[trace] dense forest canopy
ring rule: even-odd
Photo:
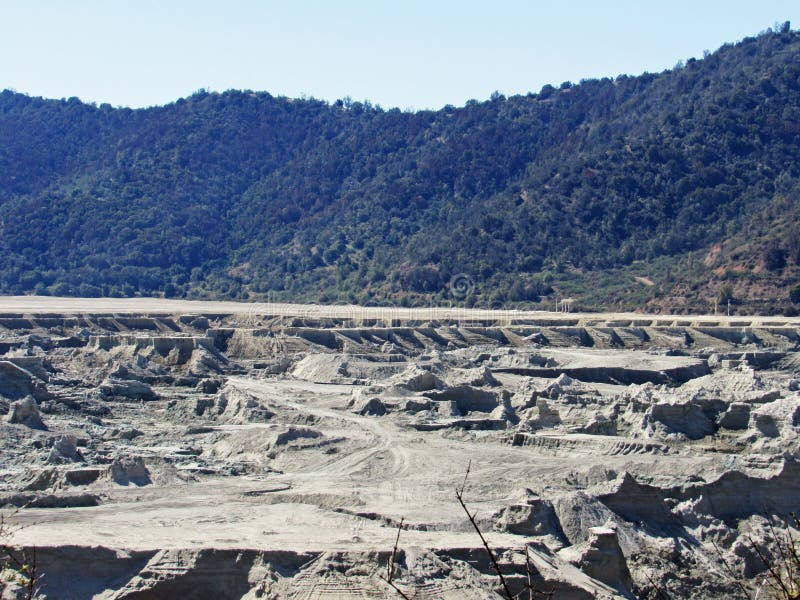
[[[142,295],[369,303],[461,302],[480,305],[553,305],[557,297],[572,296],[585,309],[609,307],[707,310],[713,302],[732,300],[737,311],[792,312],[800,296],[800,36],[786,24],[664,72],[544,86],[539,93],[507,98],[497,92],[490,100],[432,111],[384,110],[367,102],[300,100],[247,91],[201,92],[166,106],[135,110],[83,103],[77,99],[45,100],[5,90],[0,95],[0,294]]]

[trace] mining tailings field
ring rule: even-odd
[[[209,598],[502,598],[509,591],[521,598],[730,598],[747,591],[767,595],[770,557],[780,556],[782,536],[795,535],[789,515],[800,510],[800,320],[795,318],[553,313],[442,308],[414,309],[166,300],[0,297],[0,505],[5,522],[2,542],[20,557],[35,558],[39,596],[54,599]],[[25,597],[25,590],[7,577],[0,581],[3,598]]]

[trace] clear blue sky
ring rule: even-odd
[[[446,104],[460,105],[470,98],[485,99],[496,89],[507,95],[537,91],[546,83],[664,70],[678,62],[790,19],[794,30],[800,25],[800,0],[629,1],[447,0],[281,0],[232,0],[212,2],[207,0],[0,0],[0,87],[52,98],[76,96],[86,101],[136,107],[167,103],[201,88],[220,91],[232,88],[259,90],[292,97],[304,95],[330,100],[348,96],[390,108],[438,108]]]

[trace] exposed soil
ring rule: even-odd
[[[574,314],[242,304],[135,299],[0,298],[0,502],[13,530],[7,542],[22,550],[35,547],[42,595],[48,598],[399,598],[384,577],[402,521],[393,582],[412,598],[502,598],[502,585],[455,494],[463,486],[465,501],[497,557],[511,589],[528,597],[527,582],[559,598],[671,597],[730,598],[742,584],[756,590],[766,570],[748,540],[775,552],[769,519],[779,524],[800,506],[800,466],[797,462],[800,419],[800,323],[797,319]],[[4,581],[4,594],[14,598],[15,585]]]

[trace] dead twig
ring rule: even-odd
[[[511,592],[507,582],[501,570],[495,554],[491,549],[485,537],[481,531],[475,519],[476,513],[471,513],[465,503],[463,498],[463,494],[471,466],[471,460],[467,468],[463,482],[460,489],[456,487],[455,494],[460,505],[480,539],[491,561],[493,569],[497,573],[507,599],[514,600],[514,596]]]
[[[727,574],[742,593],[747,600],[752,600],[752,596],[749,590],[744,585],[739,574],[736,572],[727,560],[718,545],[711,539],[711,544],[715,551]]]
[[[774,561],[768,557],[764,551],[756,544],[752,537],[748,536],[748,542],[766,568],[770,576],[768,583],[768,587],[772,588],[776,593],[780,593],[782,598],[791,599],[796,597],[787,586],[781,573],[780,568],[776,566]]]
[[[36,598],[39,586],[40,575],[37,568],[37,554],[34,546],[29,553],[26,549],[19,551],[5,543],[0,543],[0,572],[9,569],[17,575],[17,582],[23,586],[26,592],[25,600],[32,600]],[[9,524],[9,517],[15,516],[22,508],[18,508],[8,516],[0,513],[0,540],[8,539],[13,533],[18,531],[24,527],[11,528]]]
[[[649,573],[645,573],[645,575],[648,580],[650,584],[656,592],[657,596],[662,600],[672,600],[670,595],[659,585]]]
[[[527,585],[528,589],[532,592],[533,588],[533,580],[532,567],[530,559],[529,550],[527,544],[525,547],[526,575],[527,575]]]
[[[521,597],[524,592],[528,591],[530,600],[534,600],[535,595],[541,596],[541,600],[552,600],[555,593],[555,583],[551,588],[550,592],[546,592],[538,589],[533,585],[533,570],[530,557],[528,544],[524,548],[525,553],[526,569],[527,580],[525,589],[524,589],[517,594],[517,597]]]
[[[395,543],[392,552],[387,563],[387,575],[381,578],[398,593],[404,600],[411,600],[393,581],[394,577],[396,560],[398,552],[400,534],[403,528],[404,518],[402,518],[399,524]]]
[[[464,478],[463,480],[460,488],[457,488],[457,494],[459,494],[463,495],[464,490],[466,486],[467,480],[471,470],[471,459],[468,461],[468,465],[465,472]]]
[[[800,599],[800,553],[797,548],[798,540],[792,535],[788,520],[784,522],[783,531],[779,533],[770,517],[768,524],[770,539],[776,547],[778,556],[774,558],[750,536],[746,537],[750,546],[764,565],[768,573],[766,584],[777,596],[786,600],[795,600]],[[800,528],[800,522],[793,513],[792,518],[795,528]]]

